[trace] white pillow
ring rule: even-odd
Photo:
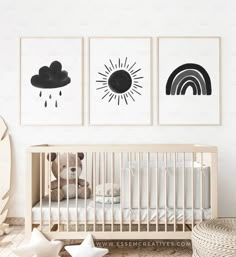
[[[96,202],[99,203],[103,203],[104,200],[104,204],[112,204],[112,202],[115,204],[120,203],[120,196],[116,196],[114,197],[110,196],[106,197],[100,196],[96,196]]]
[[[91,257],[101,257],[105,256],[108,252],[108,249],[103,248],[99,248],[95,247],[92,236],[91,234],[88,234],[84,240],[80,245],[70,245],[65,247],[66,251],[71,255],[69,256],[76,257],[82,256]]]
[[[62,241],[57,241],[55,240],[49,241],[38,229],[34,228],[31,234],[31,239],[29,244],[21,246],[20,247],[13,250],[13,251],[17,256],[22,257],[30,257],[35,256],[46,257],[50,256],[51,257],[59,257],[59,253],[63,246],[64,245]]]
[[[113,194],[112,191],[112,183],[107,183],[103,184],[100,184],[96,186],[96,195],[99,196],[120,196],[120,188],[119,184],[115,184],[114,182],[113,187]]]

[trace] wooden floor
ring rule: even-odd
[[[16,248],[20,245],[24,243],[25,240],[24,235],[24,227],[20,226],[13,226],[15,227],[11,227],[11,230],[9,234],[4,236],[0,237],[0,257],[6,257],[10,256],[12,257],[16,257],[16,255],[12,253],[12,250]]]
[[[145,247],[109,247],[109,253],[106,257],[145,257],[149,256],[156,257],[165,257],[170,256],[175,257],[179,256],[184,257],[191,257],[192,255],[191,246],[182,247],[176,246],[163,246],[160,244],[159,246]],[[24,236],[24,227],[20,226],[11,226],[11,232],[7,235],[0,237],[0,257],[18,257],[12,253],[12,250],[28,242]],[[59,254],[63,257],[70,257],[70,255],[64,251]]]

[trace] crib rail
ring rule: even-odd
[[[97,239],[157,239],[164,238],[181,239],[190,238],[192,227],[204,219],[217,217],[217,148],[213,146],[195,145],[167,145],[161,145],[48,145],[32,146],[27,149],[27,192],[26,233],[32,232],[32,227],[36,226],[50,238],[67,239],[84,238],[87,233],[92,233]],[[63,159],[66,172],[66,183],[63,188],[66,198],[60,202],[60,190],[57,191],[57,201],[52,201],[52,194],[56,195],[51,185],[51,181],[55,179],[52,173],[52,153],[56,154],[56,162],[61,164]],[[74,169],[76,182],[79,178],[89,183],[89,187],[91,191],[91,197],[87,199],[87,189],[84,199],[78,198],[79,190],[76,185],[74,200],[70,199],[70,191],[69,186],[72,166]],[[60,188],[63,179],[59,175],[56,187]],[[82,162],[83,167],[81,175],[78,174],[78,165]],[[56,172],[61,173],[61,165],[56,165]],[[84,157],[81,161],[77,153],[83,153]],[[100,184],[101,192],[97,195],[97,188]],[[109,186],[110,194],[108,194],[105,185]],[[74,162],[73,166],[70,162],[73,156]]]

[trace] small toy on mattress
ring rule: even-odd
[[[100,184],[96,186],[96,201],[97,203],[114,204],[120,203],[120,188],[119,184],[106,183],[104,184]]]

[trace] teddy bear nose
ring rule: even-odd
[[[74,172],[77,170],[75,168],[71,168],[71,171]]]

